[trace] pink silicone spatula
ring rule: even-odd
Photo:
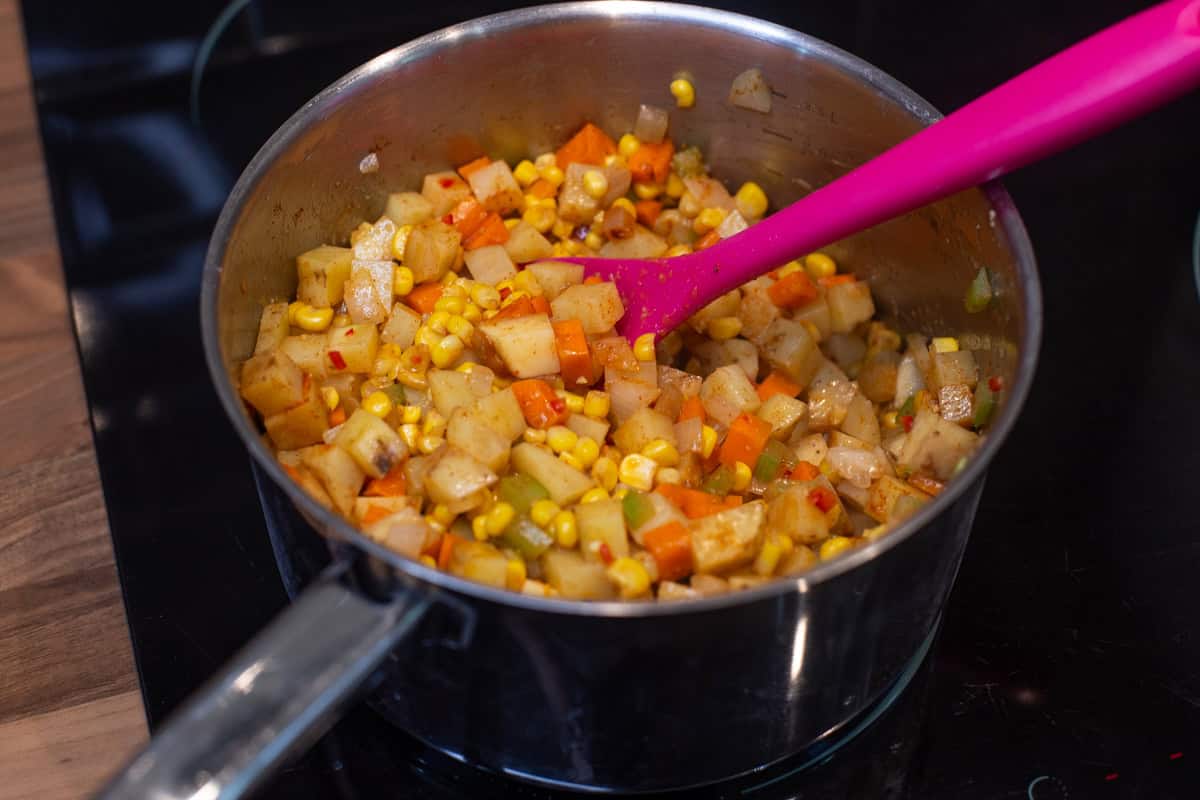
[[[618,327],[630,341],[644,333],[665,334],[719,295],[822,246],[952,194],[1000,176],[1139,115],[1178,96],[1200,84],[1200,0],[1172,0],[1149,9],[1104,30],[1014,78],[835,181],[828,184],[737,235],[700,252],[668,259],[562,258],[585,266],[585,273],[616,281],[627,312]]]

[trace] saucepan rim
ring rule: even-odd
[[[962,473],[940,495],[888,535],[841,558],[818,565],[794,579],[779,578],[749,590],[687,602],[601,602],[532,597],[471,582],[403,558],[372,541],[339,516],[319,505],[288,477],[249,420],[224,363],[217,330],[219,288],[223,261],[234,229],[260,178],[283,153],[333,106],[347,100],[398,65],[435,57],[476,39],[497,37],[511,30],[578,20],[617,17],[654,23],[665,22],[715,28],[770,45],[783,46],[820,61],[868,85],[928,125],[941,118],[939,112],[909,88],[872,65],[820,39],[763,20],[731,12],[673,3],[605,0],[598,2],[574,2],[508,11],[448,27],[387,51],[340,78],[305,104],[282,125],[259,150],[240,177],[222,209],[207,250],[201,288],[201,322],[206,361],[221,402],[247,450],[263,470],[308,517],[364,551],[382,559],[413,580],[474,598],[544,613],[619,618],[635,618],[700,613],[757,602],[792,593],[799,593],[886,554],[947,509],[971,486],[983,478],[985,470],[1014,425],[1031,386],[1041,339],[1042,298],[1031,241],[1007,191],[996,181],[982,187],[995,212],[995,224],[1005,237],[1016,261],[1018,286],[1024,309],[1022,345],[1009,397],[979,450]]]

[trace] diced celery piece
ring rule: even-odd
[[[715,470],[706,478],[701,487],[702,490],[713,494],[724,496],[732,490],[734,477],[732,470],[723,464]]]
[[[986,309],[991,301],[993,292],[986,268],[981,267],[969,286],[964,301],[965,310],[971,313],[977,313]]]
[[[530,476],[520,473],[504,476],[500,481],[497,488],[497,495],[501,501],[507,502],[513,506],[518,515],[527,515],[533,503],[540,499],[549,499],[549,493],[543,486]]]
[[[499,541],[503,544],[515,550],[523,557],[527,559],[536,559],[552,546],[554,540],[543,530],[533,523],[529,517],[522,515],[515,518],[500,536]]]
[[[623,513],[628,524],[631,529],[638,529],[655,514],[655,507],[644,493],[635,490],[629,492],[622,501]]]

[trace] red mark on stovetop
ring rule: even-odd
[[[1183,753],[1181,752],[1176,752],[1169,755],[1169,759],[1173,761],[1178,759],[1182,757]]]
[[[1119,777],[1119,773],[1114,772],[1106,775],[1105,778],[1106,781],[1115,781]]]

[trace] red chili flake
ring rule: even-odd
[[[456,184],[456,180],[452,178],[443,178],[439,180],[440,187],[445,188],[449,188]]]
[[[348,337],[353,336],[355,332],[353,328],[351,328],[346,331],[345,336]]]
[[[454,218],[452,213],[447,213],[449,214],[444,215],[442,219],[443,223],[451,226],[454,222]]]
[[[1003,388],[1003,380],[1001,376],[992,376],[988,381],[988,387],[993,392],[1000,392]]]
[[[346,363],[340,352],[336,350],[331,350],[328,354],[331,362],[336,369],[341,370],[346,369]]]
[[[557,415],[566,410],[566,402],[562,398],[556,397],[553,400],[549,401],[550,408]]]
[[[836,505],[836,498],[830,490],[821,486],[812,489],[807,496],[808,501],[814,505],[822,512],[827,512]]]
[[[1183,753],[1181,752],[1176,752],[1169,755],[1169,760],[1176,760],[1182,757]]]
[[[601,542],[598,547],[598,553],[605,564],[610,564],[614,561],[614,557],[610,548],[606,542]]]
[[[1110,773],[1105,776],[1105,781],[1115,781],[1119,777],[1119,773],[1113,772],[1115,773]]]
[[[911,415],[904,415],[901,419],[904,428],[906,432],[911,432],[914,422],[914,417]]]
[[[499,293],[502,300],[506,299],[512,292],[511,288],[506,287],[500,289]]]

